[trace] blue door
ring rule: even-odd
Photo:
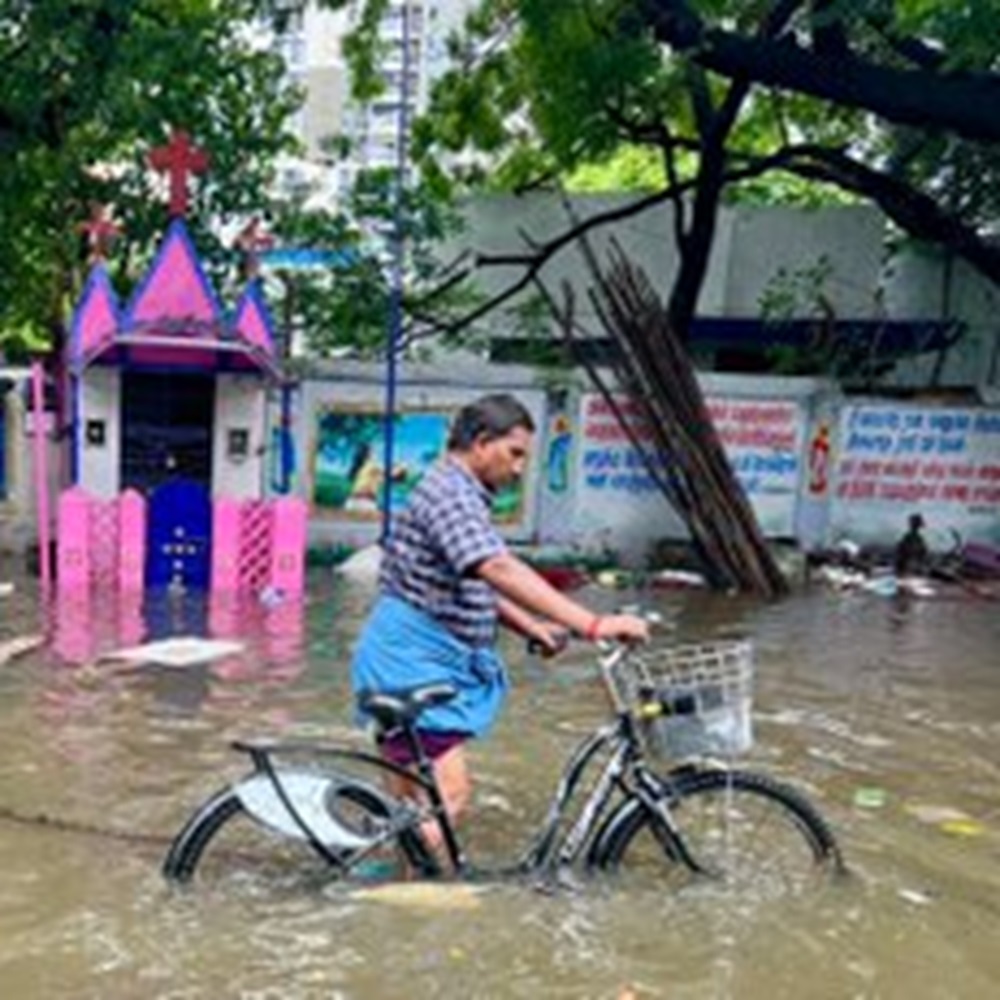
[[[147,588],[182,586],[186,589],[207,589],[209,583],[211,546],[211,499],[206,485],[187,479],[175,479],[157,487],[149,499],[149,527],[146,578]]]

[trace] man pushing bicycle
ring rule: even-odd
[[[640,643],[649,639],[649,623],[634,615],[598,615],[561,593],[510,551],[490,519],[491,500],[496,491],[520,478],[529,458],[535,428],[530,413],[511,394],[486,395],[459,410],[450,430],[446,455],[417,485],[384,545],[376,602],[361,633],[351,668],[354,693],[393,692],[443,682],[455,688],[456,696],[422,711],[416,736],[434,771],[449,816],[454,823],[468,805],[472,789],[464,747],[468,740],[485,734],[497,718],[507,686],[506,671],[495,647],[499,624],[537,643],[551,656],[563,648],[565,628],[591,641],[606,639]],[[413,763],[413,748],[401,731],[379,733],[381,754],[399,766]],[[430,845],[439,847],[441,835],[437,822],[429,822],[423,831]],[[415,788],[398,778],[395,792],[415,798]]]

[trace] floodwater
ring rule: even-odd
[[[259,875],[179,891],[164,884],[158,869],[171,834],[200,800],[243,770],[228,741],[255,735],[343,737],[350,721],[345,664],[367,600],[366,592],[324,572],[312,578],[305,617],[248,611],[205,619],[205,609],[182,602],[108,617],[104,609],[65,609],[50,645],[0,667],[0,981],[4,998],[380,998],[619,998],[628,984],[638,998],[983,998],[995,996],[1000,978],[1000,613],[993,602],[955,597],[905,602],[814,589],[772,606],[718,596],[660,593],[649,598],[687,638],[750,636],[758,648],[753,763],[797,784],[815,799],[839,835],[853,877],[797,897],[739,895],[717,888],[676,891],[657,886],[598,884],[548,895],[522,885],[501,885],[431,906],[352,896],[331,886],[274,884]],[[470,849],[490,861],[515,853],[542,810],[559,768],[580,735],[601,718],[602,702],[584,647],[551,664],[532,662],[511,645],[512,696],[496,733],[473,751],[479,786]],[[101,647],[205,630],[245,638],[247,654],[206,667],[125,669],[93,661]],[[0,606],[3,639],[45,627],[32,581],[22,581]],[[585,595],[609,608],[624,595],[594,590]]]

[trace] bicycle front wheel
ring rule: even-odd
[[[161,870],[167,880],[185,884],[197,876],[200,881],[216,882],[232,878],[265,878],[271,882],[278,880],[327,880],[333,875],[343,875],[363,881],[378,881],[398,877],[406,870],[426,871],[434,862],[418,832],[405,829],[372,850],[352,851],[327,846],[320,850],[306,839],[283,835],[266,827],[250,814],[237,790],[229,786],[210,798],[193,814],[172,843]],[[338,822],[350,824],[360,834],[376,834],[390,818],[384,801],[362,786],[343,785],[338,788]]]
[[[664,830],[662,821],[635,799],[627,803],[599,840],[596,866],[647,879],[654,877],[689,880],[692,875],[705,877],[727,888],[769,894],[801,891],[819,883],[829,873],[842,871],[841,855],[828,825],[812,804],[798,791],[765,775],[742,771],[698,770],[672,775],[669,782],[674,831]]]

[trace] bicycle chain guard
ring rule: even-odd
[[[382,831],[374,830],[368,835],[351,829],[338,819],[331,810],[331,804],[336,802],[338,790],[349,785],[360,785],[354,778],[349,783],[334,776],[304,771],[275,771],[273,778],[266,774],[256,774],[246,778],[234,786],[234,791],[246,811],[261,824],[285,836],[304,841],[314,839],[326,847],[348,851],[363,850],[377,841]],[[382,798],[371,786],[361,785],[367,793]],[[283,800],[283,795],[291,805],[291,811]],[[280,794],[274,782],[280,783]]]

